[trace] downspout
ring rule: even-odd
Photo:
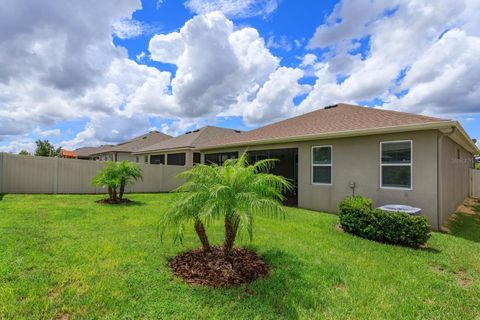
[[[441,211],[443,214],[443,191],[444,187],[442,178],[442,170],[444,165],[442,155],[443,157],[443,143],[444,137],[452,135],[455,131],[455,127],[452,127],[450,132],[445,132],[440,130],[437,139],[437,228],[440,232],[441,225],[443,222],[441,219]]]

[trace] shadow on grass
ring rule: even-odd
[[[107,199],[101,199],[95,201],[97,204],[108,207],[117,208],[127,207],[134,206],[142,206],[146,205],[146,202],[140,201],[138,201],[126,199],[123,199],[128,201],[129,202],[121,203],[114,203],[102,202],[98,202],[100,201],[109,200]]]
[[[480,242],[480,213],[472,214],[456,213],[456,218],[449,223],[449,227],[451,235],[469,240],[469,241]]]
[[[231,312],[241,318],[271,318],[276,319],[280,318],[291,319],[296,319],[300,318],[298,311],[299,308],[306,310],[314,308],[318,297],[309,293],[313,292],[311,285],[303,276],[307,273],[305,269],[305,265],[295,256],[277,249],[268,251],[262,255],[269,265],[269,274],[267,278],[257,280],[251,284],[242,286],[238,288],[216,288],[196,287],[197,294],[196,297],[206,305],[210,304],[214,301],[221,304],[228,305]],[[212,304],[212,308],[216,307]]]
[[[0,194],[0,201],[2,201],[4,196],[6,195],[4,194]]]

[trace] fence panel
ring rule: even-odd
[[[73,159],[67,159],[14,155],[6,153],[0,153],[0,193],[43,193],[47,194],[64,193],[88,194],[93,193],[105,193],[105,189],[93,187],[91,183],[92,178],[97,174],[98,170],[105,166],[105,162]],[[147,164],[138,164],[143,172],[144,180],[127,187],[127,192],[168,192],[178,187],[183,182],[175,176],[189,167],[183,166],[153,165]]]
[[[470,169],[470,196],[474,198],[480,198],[480,170]]]

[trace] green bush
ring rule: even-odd
[[[423,216],[414,216],[401,212],[391,213],[387,213],[377,209],[372,209],[372,200],[368,198],[359,196],[351,196],[343,200],[339,205],[339,210],[340,224],[345,231],[359,236],[365,238],[381,242],[396,244],[413,247],[418,247],[425,244],[428,240],[430,236],[430,227],[427,219]]]

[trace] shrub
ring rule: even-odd
[[[345,231],[365,238],[381,242],[396,244],[413,247],[418,247],[425,244],[428,240],[430,236],[430,227],[426,218],[422,216],[414,216],[401,212],[391,213],[387,213],[377,209],[372,209],[372,200],[368,198],[359,196],[352,196],[343,200],[339,205],[340,224]]]

